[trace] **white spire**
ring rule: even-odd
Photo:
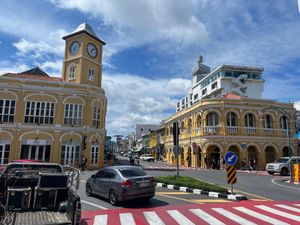
[[[92,35],[93,36],[97,38],[99,38],[93,30],[91,26],[87,23],[86,22],[81,24],[80,24],[77,29],[72,32],[73,33],[71,34],[76,33],[80,31],[85,31]]]

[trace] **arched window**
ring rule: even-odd
[[[253,114],[251,113],[249,113],[245,115],[245,126],[248,127],[254,127],[256,126],[255,122],[255,118]]]
[[[185,129],[185,125],[183,120],[180,125],[181,130],[182,129]]]
[[[188,121],[188,125],[187,129],[190,130],[192,129],[192,119],[189,119]]]
[[[93,106],[93,108],[92,123],[94,127],[99,128],[101,127],[101,111],[100,106],[97,105]]]
[[[219,123],[219,117],[217,113],[215,112],[211,112],[207,114],[206,120],[207,126],[217,126]]]
[[[94,76],[95,72],[93,68],[89,68],[88,71],[88,80],[93,81],[94,80]]]
[[[272,117],[271,116],[267,114],[267,115],[264,116],[263,119],[264,117],[263,124],[264,128],[266,128],[271,129],[272,127]]]
[[[281,116],[280,119],[280,128],[284,130],[287,130],[287,122],[288,124],[287,117],[285,116]]]
[[[237,126],[237,118],[235,113],[233,112],[229,112],[227,115],[227,126],[233,127],[234,125],[234,127]]]
[[[75,79],[75,71],[76,67],[75,64],[71,64],[69,68],[69,79]]]
[[[197,128],[200,128],[201,126],[201,116],[199,114],[197,117]]]

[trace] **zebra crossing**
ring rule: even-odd
[[[167,224],[176,225],[195,225],[202,224],[223,225],[227,224],[232,225],[238,224],[247,225],[273,224],[277,225],[300,224],[300,202],[282,202],[277,201],[259,202],[246,201],[244,202],[238,202],[218,204],[198,204],[174,206],[167,206],[154,208],[140,209],[116,209],[112,210],[84,211],[82,213],[82,224],[89,225],[169,225]]]

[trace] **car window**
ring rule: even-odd
[[[104,177],[105,173],[105,170],[102,170],[98,172],[98,174],[97,172],[95,176],[98,178],[103,177]]]
[[[104,177],[107,178],[111,178],[115,177],[115,174],[113,170],[106,170],[105,173]]]
[[[279,159],[275,162],[278,163],[287,163],[288,161],[288,159]]]
[[[121,169],[119,169],[119,170],[122,175],[122,176],[127,177],[143,176],[147,175],[143,170],[139,169],[123,168]]]

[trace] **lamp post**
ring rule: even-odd
[[[289,123],[290,117],[288,113],[283,109],[277,107],[273,107],[273,106],[271,107],[267,107],[261,110],[261,112],[264,112],[270,110],[274,110],[280,112],[286,116],[287,122],[286,120],[287,135],[288,149],[289,159],[290,175],[290,182],[292,182],[292,178],[293,178],[292,174],[292,170],[291,155],[291,149],[290,132],[290,128]]]

